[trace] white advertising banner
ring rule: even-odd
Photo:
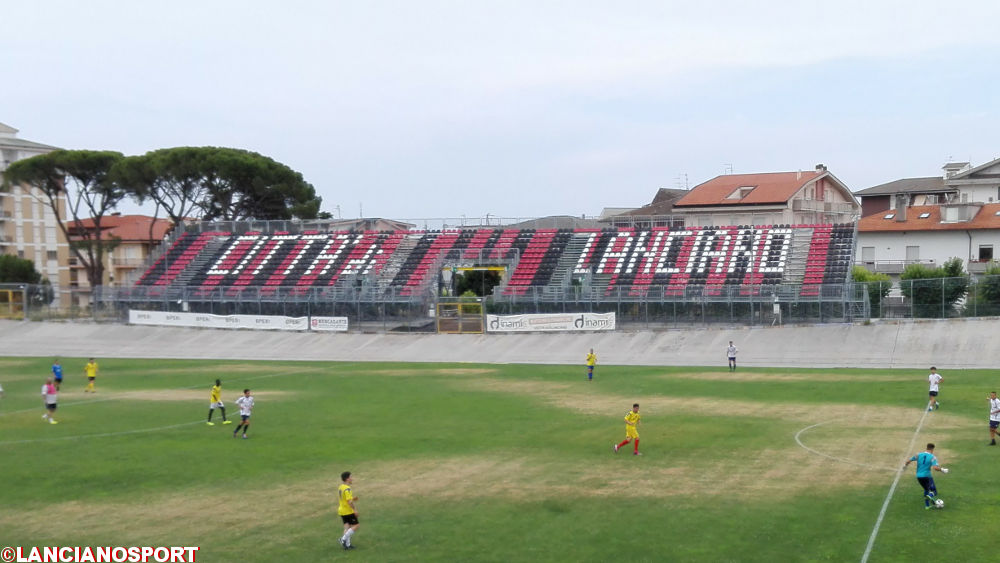
[[[348,330],[348,317],[326,317],[312,316],[310,319],[310,330],[317,331],[335,331],[342,332]]]
[[[308,317],[265,316],[251,315],[234,315],[224,316],[200,313],[147,311],[129,310],[129,320],[130,324],[165,326],[209,328],[235,328],[265,330],[281,330],[302,331],[310,329]]]
[[[522,315],[487,315],[487,332],[526,332],[549,331],[600,331],[615,330],[616,317],[614,312],[605,313],[528,314]]]

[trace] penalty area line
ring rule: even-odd
[[[43,438],[5,441],[0,441],[0,446],[22,444],[47,442],[69,440],[74,440],[84,438],[91,438],[110,437],[144,433],[167,430],[200,424],[205,424],[205,421],[200,420],[195,422],[190,422],[151,428],[116,432],[89,434]]]

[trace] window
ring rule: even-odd
[[[58,260],[57,251],[50,250],[48,251],[47,252],[47,259],[51,261],[52,260]]]
[[[861,258],[863,262],[874,262],[875,258],[875,246],[862,246]]]
[[[919,216],[919,218],[923,219],[928,218],[930,217],[930,213],[926,212],[925,213],[921,213]]]
[[[907,262],[915,262],[919,261],[919,246],[907,246],[906,249],[906,258],[905,258]]]
[[[741,199],[747,196],[754,188],[754,186],[743,186],[738,188],[728,195],[726,199]]]
[[[884,216],[884,219],[893,219],[895,216],[895,214],[893,213],[889,213]]]
[[[979,244],[979,261],[989,261],[993,259],[993,244]]]

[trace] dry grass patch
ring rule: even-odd
[[[765,381],[771,382],[783,381],[836,382],[840,381],[859,382],[904,382],[908,381],[925,382],[925,377],[919,376],[881,375],[854,375],[819,373],[756,373],[735,371],[737,372],[692,372],[664,374],[658,377],[665,379],[690,379],[716,381],[738,381],[742,382]]]
[[[590,414],[608,416],[622,414],[637,400],[641,403],[643,413],[654,418],[660,413],[683,413],[709,416],[750,417],[789,420],[808,424],[836,419],[839,426],[853,427],[915,428],[923,412],[921,408],[911,408],[849,404],[809,403],[770,403],[762,405],[756,401],[700,397],[676,397],[654,396],[641,398],[621,396],[597,395],[581,391],[577,384],[534,381],[516,381],[493,378],[475,379],[452,383],[470,390],[509,393],[540,399],[554,406]],[[962,427],[968,423],[964,418],[937,412],[933,414],[936,428],[946,429]]]
[[[199,401],[207,403],[209,399],[209,389],[171,389],[135,390],[124,391],[101,389],[99,385],[97,393],[92,395],[81,390],[61,391],[59,396],[61,402],[74,399],[96,401],[117,400],[166,401]],[[252,396],[259,398],[279,398],[296,394],[295,392],[280,390],[266,390],[252,391]],[[223,401],[232,401],[242,394],[238,389],[223,390]]]
[[[651,456],[623,462],[608,451],[608,457],[587,465],[514,455],[491,457],[456,457],[379,463],[355,472],[355,488],[362,511],[426,499],[460,501],[484,499],[511,501],[617,497],[665,499],[670,497],[739,498],[789,498],[811,491],[829,492],[832,487],[855,489],[886,480],[886,471],[862,470],[852,472],[852,478],[831,483],[825,476],[843,468],[838,462],[812,455],[798,447],[761,451],[701,466],[687,464],[659,465],[667,462]],[[67,501],[40,507],[7,507],[0,515],[0,527],[11,537],[53,538],[52,522],[73,522],[73,533],[90,538],[113,538],[118,542],[138,544],[165,543],[181,538],[198,543],[206,542],[221,529],[262,530],[279,522],[300,521],[321,516],[334,516],[338,468],[321,468],[313,478],[289,477],[289,481],[242,489],[239,494],[199,488],[110,502]]]
[[[110,371],[108,377],[123,376],[174,375],[188,375],[194,373],[223,378],[227,376],[239,376],[256,374],[260,376],[272,376],[294,374],[323,372],[329,369],[325,367],[312,367],[304,365],[300,367],[274,366],[255,364],[240,364],[206,365],[178,366],[171,367],[153,367],[139,371]],[[150,360],[151,364],[155,365],[155,360]],[[82,373],[82,366],[79,371]]]
[[[389,369],[365,371],[364,374],[388,376],[434,376],[443,375],[458,376],[481,375],[495,374],[499,370],[492,368],[451,368],[433,369],[408,368],[404,369]]]

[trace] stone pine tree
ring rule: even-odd
[[[109,180],[109,170],[124,157],[121,153],[110,151],[72,150],[59,150],[17,161],[10,165],[4,173],[4,188],[16,183],[33,187],[41,193],[44,201],[54,214],[58,227],[70,242],[70,249],[86,273],[90,286],[96,288],[103,284],[105,254],[117,244],[116,240],[107,238],[101,227],[102,221],[127,195],[117,184]],[[93,228],[84,229],[74,228],[85,219],[93,221]],[[75,235],[71,241],[70,232],[71,227]]]
[[[266,156],[240,149],[213,147],[177,147],[152,151],[143,155],[125,158],[111,171],[114,181],[141,202],[151,201],[176,224],[185,219],[218,220],[246,220],[314,219],[318,215],[321,202],[312,185],[305,181],[300,173]]]

